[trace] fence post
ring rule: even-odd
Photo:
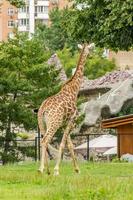
[[[120,159],[120,135],[121,134],[117,133],[117,149],[118,159]]]
[[[35,137],[35,161],[37,161],[37,137]]]
[[[87,161],[89,161],[89,135],[87,135]]]
[[[40,162],[40,142],[41,136],[39,126],[38,128],[38,159]]]

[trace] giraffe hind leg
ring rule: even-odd
[[[42,146],[41,157],[41,161],[40,166],[38,170],[38,172],[43,173],[44,169],[44,156],[45,150],[43,144]]]
[[[59,127],[61,126],[63,117],[59,115],[57,116],[59,117],[55,117],[55,115],[51,116],[54,118],[50,118],[50,122],[46,124],[47,126],[47,130],[45,134],[42,139],[42,153],[40,166],[39,171],[42,172],[43,172],[44,168],[44,164],[45,164],[47,172],[49,175],[48,159],[47,151],[48,147],[48,145],[50,142],[52,138],[56,132]]]
[[[72,120],[71,122],[70,120],[64,132],[63,136],[59,149],[59,151],[56,164],[54,170],[54,175],[59,175],[59,166],[61,161],[61,157],[67,140],[67,138],[72,128],[73,124]]]
[[[50,174],[48,163],[48,158],[47,151],[48,145],[50,142],[55,132],[52,128],[51,128],[47,130],[46,134],[42,139],[42,150],[41,161],[39,171],[42,173],[44,169],[44,165],[45,163],[47,173]]]

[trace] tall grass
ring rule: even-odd
[[[69,162],[61,164],[60,176],[56,177],[53,176],[53,162],[50,166],[52,174],[48,176],[44,173],[43,175],[37,173],[38,164],[34,163],[28,163],[20,165],[14,164],[16,165],[0,166],[0,200],[133,200],[133,164],[125,163],[103,163],[99,164],[87,163],[80,163],[81,174],[75,174],[72,167]]]

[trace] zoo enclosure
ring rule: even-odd
[[[18,153],[19,151],[21,155],[21,160],[25,161],[26,160],[30,159],[36,161],[40,160],[41,152],[41,138],[40,133],[38,133],[38,137],[34,137],[36,138],[32,140],[15,140],[15,145],[13,145],[13,143],[9,141],[8,141],[11,148],[15,149]],[[86,160],[90,161],[90,150],[89,143],[91,138],[92,140],[92,136],[94,136],[93,139],[99,136],[105,135],[109,135],[107,134],[74,134],[71,135],[72,138],[79,137],[85,137],[86,139],[85,141],[87,142],[86,155]],[[4,145],[7,140],[2,140],[0,138],[0,153],[3,147],[4,149]],[[118,157],[119,157],[120,145],[119,146],[120,141],[119,136],[118,134],[117,140],[117,144],[119,148],[117,149],[118,153]],[[126,133],[122,135],[125,136],[131,135],[131,133]],[[131,140],[132,144],[133,144],[133,139]],[[129,152],[124,152],[127,153]]]
[[[5,140],[0,138],[0,160],[2,160],[2,157],[6,155],[3,154],[7,153],[6,157],[7,156],[8,158],[10,154],[10,158],[7,159],[11,160],[10,159],[12,160],[14,154],[14,162],[16,157],[16,161],[19,160],[17,161],[33,160],[37,161],[38,157],[38,153],[40,148],[39,149],[37,148],[41,145],[37,143],[41,140],[38,140],[38,137],[35,137],[35,139],[26,140],[18,139],[12,141],[10,140]],[[7,151],[6,149],[7,147]]]

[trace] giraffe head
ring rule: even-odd
[[[83,50],[86,55],[90,54],[94,49],[95,48],[95,44],[94,43],[88,44],[86,43],[82,45],[80,44],[78,44],[78,48]]]

